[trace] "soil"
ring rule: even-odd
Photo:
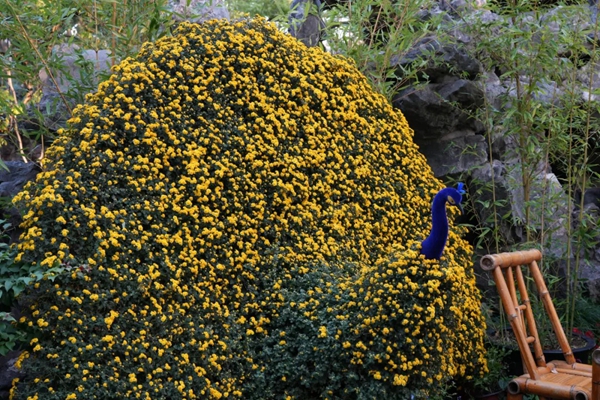
[[[498,344],[504,347],[517,349],[518,347],[513,331],[510,328],[503,331],[495,331],[489,335],[490,340],[495,344]],[[541,340],[543,350],[560,350],[560,344],[553,333]],[[571,349],[577,349],[587,347],[587,341],[583,338],[572,334],[570,338],[567,336]]]

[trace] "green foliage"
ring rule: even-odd
[[[434,51],[425,51],[409,63],[400,65],[399,61],[418,43],[427,43],[426,37],[434,30],[441,40],[444,35],[442,30],[435,29],[441,22],[442,15],[422,18],[423,9],[431,5],[430,1],[425,0],[400,2],[396,1],[358,0],[339,2],[323,14],[327,26],[325,32],[326,46],[333,54],[342,54],[353,59],[360,70],[369,80],[376,90],[391,99],[401,90],[410,85],[417,87],[419,83],[425,83],[428,79],[423,70],[441,61]]]
[[[27,286],[45,279],[52,281],[60,274],[71,269],[67,266],[62,266],[58,265],[50,268],[44,267],[39,264],[28,264],[20,262],[15,262],[15,257],[17,253],[16,247],[10,247],[4,243],[0,243],[0,302],[4,305],[13,305],[17,297]]]
[[[12,228],[10,223],[0,220],[1,229],[0,238],[5,241],[0,241],[0,303],[9,309],[15,304],[15,300],[24,289],[29,285],[47,279],[53,282],[56,276],[66,271],[70,271],[72,267],[68,265],[56,265],[49,268],[36,263],[29,264],[14,260],[18,252],[17,247],[6,243],[9,239],[6,231]]]
[[[479,395],[493,393],[506,389],[506,387],[511,378],[508,375],[504,358],[508,352],[505,348],[491,344],[487,344],[486,351],[487,371],[481,371],[480,375],[475,377],[471,382],[473,393]]]
[[[18,249],[14,246],[10,246],[4,242],[0,242],[0,306],[4,311],[0,311],[0,343],[0,355],[4,355],[13,349],[26,344],[31,337],[29,330],[25,327],[17,325],[15,318],[12,314],[18,305],[18,296],[30,285],[32,286],[44,280],[53,281],[61,273],[71,269],[67,266],[56,265],[51,268],[43,267],[38,263],[25,263],[14,261]],[[9,240],[4,232],[10,228],[10,224],[0,220],[2,227],[2,239]]]
[[[428,398],[434,383],[472,375],[483,366],[483,330],[478,293],[470,264],[471,247],[459,237],[463,230],[453,227],[442,260],[425,260],[418,248],[430,229],[431,198],[441,187],[415,145],[408,124],[347,60],[302,45],[263,20],[242,20],[232,24],[216,20],[201,25],[181,24],[174,36],[144,45],[139,55],[114,67],[114,75],[74,111],[69,128],[62,132],[48,153],[47,169],[14,200],[25,210],[18,260],[51,268],[57,265],[87,266],[40,282],[26,322],[38,334],[30,357],[22,362],[31,378],[16,385],[15,399],[140,398],[286,398]]]
[[[19,344],[25,341],[27,337],[26,333],[15,326],[16,320],[9,312],[2,311],[0,314],[0,356],[3,356],[12,350]]]
[[[465,23],[476,44],[473,51],[484,64],[486,70],[498,72],[500,80],[509,87],[498,106],[486,101],[477,116],[486,127],[490,161],[489,168],[493,169],[492,149],[501,141],[507,144],[501,157],[507,161],[501,175],[494,175],[490,183],[475,181],[470,185],[477,190],[473,197],[478,216],[479,247],[489,253],[524,247],[545,249],[542,269],[547,278],[562,276],[553,286],[566,292],[565,302],[555,295],[558,310],[567,332],[571,332],[576,318],[576,304],[581,294],[580,270],[584,260],[596,246],[600,232],[596,223],[584,209],[583,198],[575,205],[576,194],[600,183],[595,161],[591,157],[591,151],[600,131],[596,117],[600,105],[592,98],[599,94],[593,70],[598,61],[597,43],[588,39],[598,35],[598,25],[590,24],[587,6],[562,7],[559,12],[541,11],[537,1],[518,1],[501,10],[491,7],[503,17],[483,23],[475,17]],[[500,179],[512,201],[522,197],[523,210],[510,206],[499,191]],[[558,178],[556,184],[544,173],[551,164]],[[515,233],[520,233],[522,240],[515,240]]]
[[[143,42],[155,40],[167,34],[173,22],[166,8],[166,0],[141,0],[92,2],[79,0],[46,1],[22,0],[0,0],[0,14],[2,18],[0,25],[0,40],[9,40],[10,44],[3,42],[0,54],[0,114],[5,122],[0,122],[0,138],[15,148],[18,155],[26,160],[31,150],[40,142],[52,142],[55,128],[48,123],[57,112],[70,113],[73,105],[82,101],[87,93],[94,91],[99,81],[107,77],[94,74],[96,67],[92,60],[84,61],[83,56],[85,51],[109,50],[115,62],[136,53]],[[53,103],[46,103],[46,109],[39,110],[42,93],[41,72],[49,77],[49,90],[56,91],[59,100]],[[65,49],[71,53],[67,55],[75,58],[81,70],[81,76],[73,76],[67,67]]]

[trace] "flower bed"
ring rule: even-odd
[[[137,58],[123,61],[108,81],[79,108],[49,152],[45,171],[15,199],[25,216],[19,258],[24,261],[82,266],[31,289],[36,299],[28,318],[21,321],[39,331],[31,354],[21,363],[29,378],[15,385],[13,399],[224,398],[406,398],[408,394],[431,395],[431,383],[472,374],[483,366],[483,322],[470,261],[471,249],[454,227],[442,261],[424,260],[417,248],[429,229],[431,196],[441,187],[412,140],[412,133],[405,120],[383,97],[373,92],[364,78],[348,60],[305,47],[261,19],[231,23],[212,21],[203,25],[181,24],[174,36],[144,46]]]

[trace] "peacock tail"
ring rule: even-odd
[[[65,272],[30,289],[31,308],[21,322],[35,332],[31,351],[19,363],[30,378],[15,382],[12,399],[213,399],[338,398],[342,399],[432,397],[437,383],[471,376],[484,368],[483,320],[471,265],[472,248],[462,239],[459,227],[450,229],[442,259],[428,259],[420,252],[421,240],[429,234],[431,197],[442,188],[414,143],[406,119],[373,89],[351,61],[303,45],[262,19],[180,24],[173,36],[145,44],[138,55],[115,66],[112,75],[76,111],[49,151],[44,171],[15,200],[24,213],[19,262],[63,267]]]

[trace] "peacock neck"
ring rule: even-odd
[[[446,212],[446,196],[439,192],[434,198],[432,205],[432,228],[430,234],[424,242],[424,247],[426,247],[429,254],[434,258],[440,258],[446,244],[448,236],[448,222]]]
[[[446,198],[438,194],[435,198],[432,205],[432,228],[431,235],[436,239],[436,243],[439,243],[442,250],[447,240],[449,227],[447,218],[446,209]]]

